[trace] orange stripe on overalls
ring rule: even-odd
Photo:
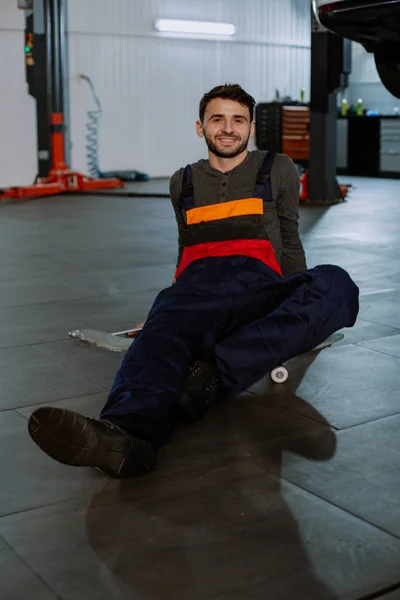
[[[263,202],[262,198],[247,198],[216,204],[193,208],[187,211],[186,212],[187,224],[190,225],[219,220],[233,217],[249,215],[263,215]]]

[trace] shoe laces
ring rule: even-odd
[[[213,373],[213,367],[201,361],[197,361],[193,366],[191,370],[191,375],[199,379],[205,386],[205,392],[211,395],[216,391],[219,386],[220,382],[219,375]]]

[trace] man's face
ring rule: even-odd
[[[196,126],[197,132],[200,137],[204,137],[210,152],[221,158],[232,158],[242,153],[247,147],[250,136],[254,135],[254,121],[250,123],[250,112],[248,108],[233,100],[229,100],[216,98],[207,105],[204,117],[204,122],[197,121]]]

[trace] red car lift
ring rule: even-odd
[[[123,182],[116,178],[94,179],[69,168],[65,156],[69,149],[68,126],[65,107],[68,96],[67,57],[67,39],[65,22],[66,8],[66,0],[34,0],[23,3],[26,13],[25,48],[26,76],[30,95],[36,100],[38,155],[38,174],[34,184],[21,187],[13,187],[0,191],[0,200],[14,200],[40,197],[65,193],[83,192],[124,187]]]

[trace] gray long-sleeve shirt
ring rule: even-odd
[[[299,204],[299,189],[300,183],[299,176],[296,166],[288,156],[281,154],[277,154],[271,172],[271,178],[273,201],[264,207],[264,219],[266,231],[266,236],[271,242],[284,275],[306,269],[305,253],[298,232]],[[266,153],[256,150],[250,152],[242,163],[230,171],[224,173],[211,167],[208,160],[203,159],[191,165],[196,206],[203,206],[216,203],[247,198],[252,196],[257,174],[261,166]],[[179,208],[179,196],[182,188],[183,168],[174,173],[170,181],[170,194],[176,217],[178,228],[178,265],[183,251],[183,240],[185,228],[184,220]]]

